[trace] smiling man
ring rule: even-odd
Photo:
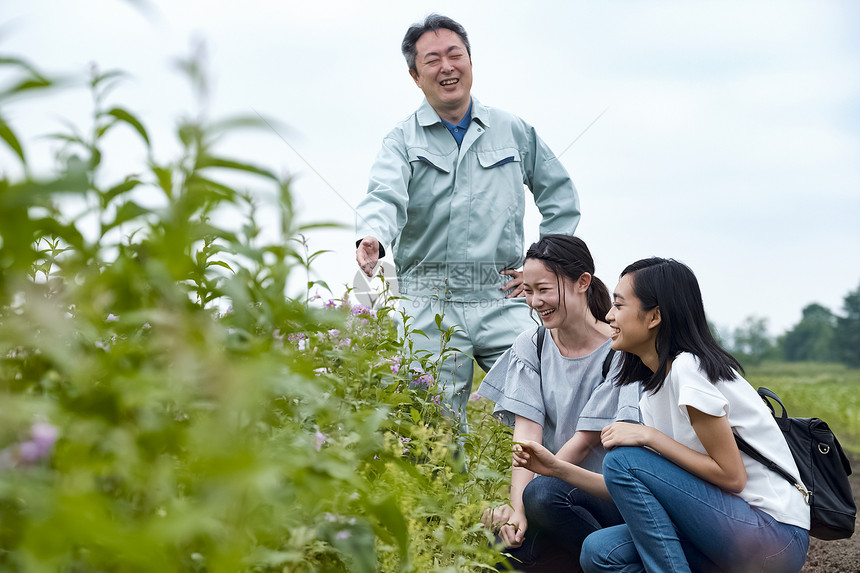
[[[447,405],[465,422],[465,407],[472,388],[473,358],[487,371],[522,331],[534,324],[522,294],[521,266],[524,254],[523,221],[525,205],[524,185],[529,188],[542,215],[541,235],[556,233],[573,234],[580,217],[578,195],[564,167],[528,124],[514,115],[483,105],[471,95],[472,79],[471,47],[465,29],[452,19],[434,13],[408,29],[401,46],[411,76],[426,98],[420,107],[384,137],[382,148],[371,170],[368,192],[356,210],[356,259],[360,268],[370,277],[387,248],[392,247],[401,295],[407,296],[406,310],[413,318],[412,327],[424,331],[429,338],[415,337],[415,348],[439,355],[441,334],[434,317],[442,315],[441,330],[457,325],[449,345],[460,350],[445,359],[438,382]]]

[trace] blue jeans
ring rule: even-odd
[[[505,550],[514,558],[508,561],[517,570],[532,572],[552,572],[579,571],[579,556],[582,544],[588,535],[601,528],[622,523],[621,515],[611,501],[600,499],[577,488],[560,479],[538,475],[528,484],[523,493],[523,500],[527,522],[527,528],[522,546],[518,548]]]
[[[762,510],[752,507],[740,497],[726,492],[695,476],[650,450],[637,447],[622,447],[608,452],[603,463],[604,477],[608,488],[626,524],[595,532],[584,542],[580,563],[585,572],[621,571],[626,572],[654,572],[725,571],[729,572],[784,573],[798,572],[804,564],[809,543],[808,532],[804,529],[779,522]]]

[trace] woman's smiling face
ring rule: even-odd
[[[527,303],[538,315],[546,328],[557,328],[563,324],[568,317],[581,314],[586,304],[584,292],[578,285],[566,277],[559,277],[541,261],[537,259],[526,259],[523,268],[523,285]],[[590,278],[590,275],[583,273]]]
[[[635,296],[632,273],[622,276],[613,294],[613,304],[606,318],[613,330],[611,336],[613,349],[628,352],[642,357],[644,353],[655,350],[655,339],[660,320],[659,309],[653,309],[649,311],[643,311],[640,299]]]

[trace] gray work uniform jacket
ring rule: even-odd
[[[573,234],[580,218],[578,195],[568,173],[531,126],[512,114],[484,106],[472,97],[472,120],[460,147],[427,101],[388,134],[371,170],[368,192],[357,208],[356,237],[375,236],[387,249],[392,247],[401,294],[421,294],[442,289],[449,292],[449,299],[473,298],[467,294],[497,289],[509,279],[499,275],[499,271],[521,266],[524,255],[523,235],[524,185],[530,189],[542,217],[540,235],[555,233]]]

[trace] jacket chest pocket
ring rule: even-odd
[[[409,185],[409,207],[428,204],[437,202],[451,185],[453,176],[454,162],[457,156],[446,156],[435,154],[421,148],[409,148],[407,154],[411,171],[411,177]]]
[[[479,172],[481,192],[476,198],[479,202],[488,201],[487,207],[493,212],[498,212],[506,210],[512,207],[519,208],[523,200],[523,185],[526,179],[522,167],[521,155],[517,148],[503,148],[492,150],[475,150],[480,167]]]

